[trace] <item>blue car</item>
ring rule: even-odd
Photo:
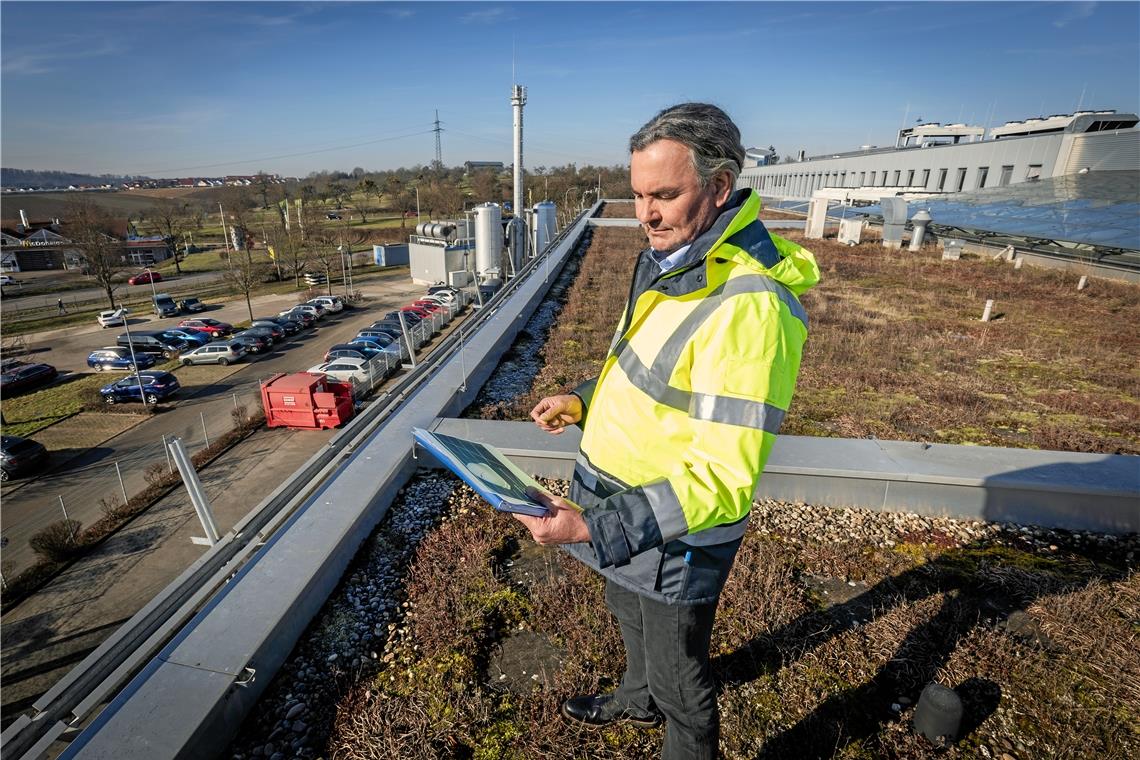
[[[157,361],[153,355],[137,351],[133,360],[129,348],[121,346],[112,346],[98,349],[91,352],[87,359],[87,364],[96,372],[112,370],[132,371],[136,368],[144,370],[154,366]]]
[[[173,329],[162,332],[163,336],[181,340],[189,343],[192,348],[204,345],[210,341],[209,336],[201,332],[189,330]]]
[[[139,401],[141,397],[148,404],[156,404],[174,394],[180,387],[177,377],[168,372],[161,371],[157,372],[142,372],[136,375],[131,375],[100,389],[104,402],[111,405],[121,402]]]

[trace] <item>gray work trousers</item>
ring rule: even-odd
[[[667,719],[662,760],[711,760],[717,756],[719,736],[719,717],[714,683],[709,662],[709,648],[717,601],[701,605],[669,605],[643,597],[607,580],[605,593],[607,606],[619,622],[627,656],[626,670],[620,686],[614,695],[618,702],[644,710],[658,709]]]

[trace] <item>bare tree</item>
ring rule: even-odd
[[[143,212],[146,219],[150,221],[164,238],[173,252],[176,271],[181,275],[180,260],[178,252],[178,245],[180,238],[194,225],[192,213],[187,205],[173,200],[163,200]]]
[[[255,176],[253,182],[257,193],[261,200],[261,205],[262,209],[269,209],[269,201],[270,187],[272,183],[272,178],[263,171],[259,171]]]
[[[105,291],[111,308],[115,308],[113,278],[124,267],[122,242],[114,232],[114,221],[105,210],[88,199],[80,198],[67,204],[65,236],[71,241],[72,247],[82,255],[86,263],[86,270]]]
[[[360,214],[362,223],[367,224],[366,209],[369,197],[373,195],[378,195],[378,187],[374,181],[370,179],[365,179],[360,182],[355,189],[362,199],[357,201],[353,205],[356,211]]]
[[[337,209],[341,208],[344,199],[349,196],[349,189],[344,183],[337,181],[329,183],[326,188],[326,197],[334,199]]]
[[[332,295],[332,271],[338,265],[343,267],[342,255],[339,246],[343,244],[343,236],[336,228],[323,224],[312,237],[311,257],[319,264],[325,276],[329,295]]]
[[[229,273],[230,279],[235,287],[245,298],[250,321],[254,320],[251,301],[251,294],[258,284],[264,281],[269,272],[270,264],[260,258],[260,253],[256,259],[253,253],[248,247],[243,251],[238,251],[231,255]]]

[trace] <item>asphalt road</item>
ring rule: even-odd
[[[231,412],[236,401],[252,409],[260,405],[258,381],[277,372],[302,371],[320,362],[328,346],[349,339],[357,330],[424,290],[401,274],[388,279],[370,281],[364,288],[365,306],[325,317],[315,330],[307,330],[278,344],[271,353],[241,364],[234,372],[199,387],[182,380],[184,387],[169,408],[64,464],[59,470],[33,480],[18,480],[5,485],[0,513],[0,533],[9,541],[3,552],[3,574],[16,573],[36,560],[27,539],[61,517],[65,508],[69,517],[89,526],[102,516],[101,498],[122,496],[115,465],[117,461],[129,496],[146,487],[145,470],[150,464],[167,462],[162,447],[162,437],[180,436],[192,452],[205,445],[203,427],[208,435],[219,436],[233,426]],[[70,371],[88,371],[84,360],[91,349],[112,344],[120,328],[103,329],[96,326],[60,330],[30,339],[30,348],[47,347],[34,357]],[[265,296],[254,300],[254,316],[279,312],[295,303],[295,297]],[[233,322],[248,319],[245,303],[240,300],[207,313],[210,317]],[[189,380],[191,371],[206,377],[214,368],[194,367],[177,370]],[[150,320],[146,328],[175,324],[178,319]],[[108,382],[122,373],[109,373]]]
[[[105,299],[105,291],[99,287],[94,287],[31,295],[22,295],[20,285],[3,287],[3,296],[0,300],[0,313],[9,314],[30,309],[55,306],[58,299],[63,298],[65,304],[96,299]],[[225,277],[225,272],[207,272],[203,273],[166,276],[163,281],[154,284],[155,292],[161,293],[170,288],[177,288],[181,291],[190,286],[217,281]],[[132,297],[146,297],[151,295],[151,288],[150,284],[130,285],[125,281],[113,284],[116,295],[130,293]],[[39,280],[60,279],[61,274],[56,272],[36,272],[34,273],[18,273],[13,275],[21,285],[29,287]]]

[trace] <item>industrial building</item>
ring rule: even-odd
[[[768,152],[752,148],[748,158],[758,164],[744,168],[737,186],[754,188],[766,197],[807,200],[822,188],[838,191],[827,195],[850,201],[875,201],[882,197],[934,195],[1003,187],[1023,182],[1091,171],[1140,170],[1140,116],[1109,111],[1081,111],[1071,114],[1030,119],[990,129],[959,124],[927,124],[900,130],[894,147],[864,146],[857,151],[806,158],[790,163],[764,165]]]

